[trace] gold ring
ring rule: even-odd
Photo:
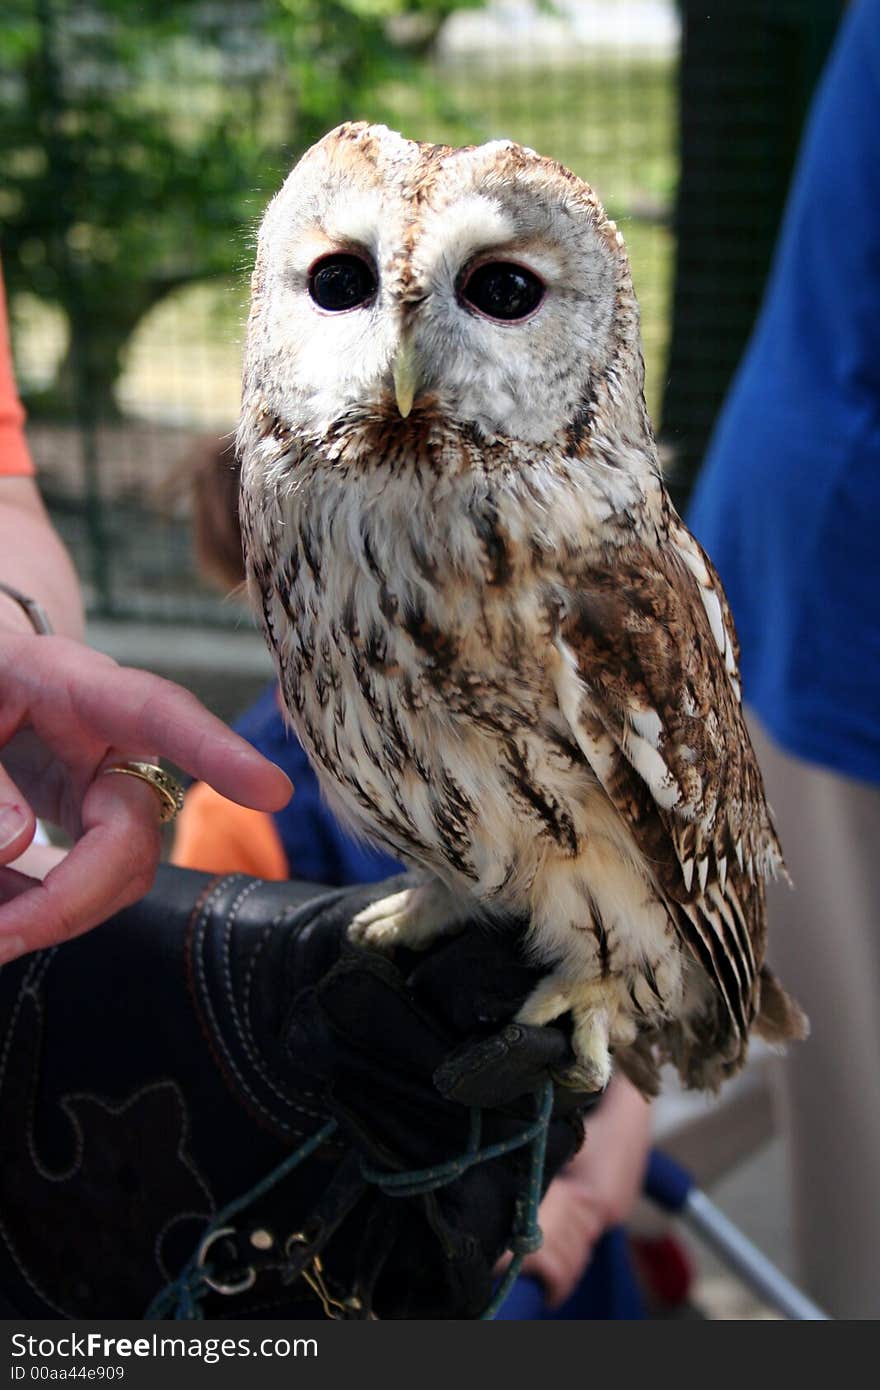
[[[160,823],[164,824],[172,822],[183,807],[184,793],[180,783],[160,767],[154,764],[131,760],[115,762],[104,768],[102,774],[118,773],[135,777],[147,783],[157,794],[160,804]]]

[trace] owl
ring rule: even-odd
[[[360,914],[350,934],[369,948],[421,947],[480,912],[491,918],[528,917],[528,950],[546,972],[517,1017],[538,1026],[567,1014],[575,1057],[571,1084],[600,1090],[616,1064],[647,1094],[656,1090],[660,1063],[673,1062],[687,1085],[712,1088],[744,1062],[750,1029],[774,1041],[804,1035],[804,1017],[765,966],[765,878],[782,871],[782,859],[741,710],[735,633],[719,578],[667,498],[644,400],[639,317],[622,237],[590,187],[558,163],[506,140],[459,149],[413,142],[381,126],[351,122],[331,132],[304,155],[268,208],[259,236],[247,337],[240,430],[241,510],[250,591],[274,657],[287,712],[339,819],[410,865],[404,885]]]

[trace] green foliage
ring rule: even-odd
[[[246,254],[247,231],[295,158],[325,130],[355,114],[383,118],[382,88],[400,80],[426,82],[420,59],[444,17],[463,0],[213,0],[5,0],[0,37],[0,240],[9,297],[23,290],[62,308],[69,322],[71,346],[54,386],[41,403],[44,409],[104,415],[114,409],[112,392],[126,342],[144,314],[171,291],[197,280],[237,273]]]

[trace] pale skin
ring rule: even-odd
[[[0,593],[0,963],[80,934],[144,895],[151,885],[160,856],[159,804],[155,791],[134,777],[101,774],[108,763],[124,759],[169,760],[239,804],[271,812],[284,806],[293,791],[288,777],[208,712],[191,693],[155,675],[122,667],[83,644],[83,611],[78,582],[65,548],[51,525],[34,482],[28,477],[0,477],[0,579],[43,604],[58,635],[38,637],[20,606]],[[37,816],[65,830],[74,843],[68,854],[32,846]]]
[[[623,1075],[613,1077],[600,1107],[589,1116],[585,1142],[575,1158],[552,1183],[540,1207],[539,1218],[544,1240],[540,1249],[526,1258],[522,1271],[543,1283],[549,1309],[560,1308],[574,1291],[585,1272],[602,1232],[627,1221],[640,1194],[651,1141],[649,1104]]]

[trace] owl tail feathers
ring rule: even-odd
[[[615,1069],[623,1073],[647,1100],[653,1099],[661,1089],[660,1066],[667,1061],[675,1067],[686,1088],[717,1092],[724,1081],[740,1070],[747,1057],[747,1040],[736,1030],[731,1030],[723,1044],[719,1043],[716,1028],[701,1030],[691,1019],[689,1027],[671,1024],[661,1030],[642,1033],[632,1043],[614,1051]],[[759,976],[759,1008],[753,1027],[756,1034],[772,1045],[805,1040],[809,1033],[809,1021],[801,1008],[785,990],[770,970],[764,965]]]
[[[760,991],[759,1008],[754,1027],[756,1034],[769,1043],[778,1044],[791,1040],[802,1041],[809,1036],[809,1020],[798,1004],[791,997],[768,968],[763,966],[760,973]]]

